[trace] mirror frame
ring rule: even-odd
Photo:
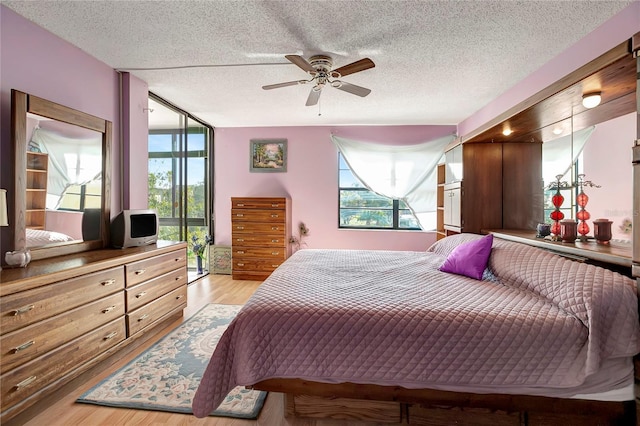
[[[27,142],[26,137],[27,113],[31,113],[48,118],[96,131],[102,134],[102,167],[103,171],[101,209],[102,213],[101,224],[101,240],[59,243],[38,247],[30,248],[32,260],[43,259],[68,254],[78,253],[107,247],[109,242],[111,169],[111,154],[112,122],[91,115],[56,103],[48,100],[13,89],[11,94],[12,100],[11,120],[12,124],[12,139],[14,143],[15,155],[14,200],[14,250],[22,250],[26,248],[26,190]]]

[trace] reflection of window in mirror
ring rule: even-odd
[[[86,240],[82,227],[84,212],[89,209],[101,209],[102,187],[102,134],[97,132],[35,115],[30,113],[27,120],[27,149],[31,152],[37,152],[47,159],[46,178],[46,194],[44,218],[38,230],[43,231],[37,239],[34,233],[35,226],[27,226],[31,229],[32,238],[28,238],[28,246],[33,247],[53,242],[77,240]],[[54,236],[56,241],[49,241]]]
[[[574,187],[560,191],[566,200],[561,208],[566,217],[575,217],[576,211],[575,198],[578,190],[575,185],[578,174],[585,173],[585,179],[602,187],[598,188],[585,187],[584,192],[590,197],[586,209],[590,214],[591,219],[587,221],[593,235],[593,219],[606,218],[613,221],[612,234],[614,240],[631,241],[632,236],[629,224],[631,220],[633,192],[632,183],[631,149],[636,129],[636,112],[596,125],[591,133],[587,129],[575,132],[572,146],[570,134],[543,144],[543,176],[546,188],[558,174],[563,174],[562,180]],[[553,193],[545,190],[544,218],[550,223],[549,215],[553,208],[550,200]]]

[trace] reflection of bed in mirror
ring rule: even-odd
[[[39,185],[28,178],[28,187],[32,185],[38,187],[29,189],[33,192],[34,205],[28,207],[26,243],[29,248],[77,240],[84,241],[99,239],[99,222],[93,217],[90,221],[96,228],[85,227],[83,234],[84,212],[90,210],[99,212],[101,198],[102,160],[102,135],[98,132],[28,113],[27,120],[27,148],[30,161],[27,165],[36,178],[34,181],[47,179]],[[35,202],[35,197],[39,197],[43,200]],[[44,207],[42,214],[35,213]]]

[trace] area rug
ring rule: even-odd
[[[222,334],[241,307],[236,305],[209,304],[125,366],[82,395],[77,402],[107,406],[184,413],[192,413],[191,403],[207,364]],[[214,416],[253,419],[257,418],[264,403],[267,393],[262,391],[248,390],[243,387],[237,387],[229,393],[225,401],[210,415]]]

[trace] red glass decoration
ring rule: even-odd
[[[577,231],[580,236],[580,241],[587,241],[587,235],[590,231],[590,227],[586,222],[586,220],[590,219],[590,213],[585,209],[588,202],[590,198],[584,193],[583,186],[598,187],[600,186],[594,184],[590,181],[584,181],[585,175],[583,174],[579,174],[578,177],[579,192],[576,198],[576,202],[579,208],[578,212],[576,213],[576,217],[579,221]]]
[[[550,229],[552,237],[556,241],[560,239],[561,230],[560,221],[564,219],[564,213],[560,209],[564,201],[564,197],[560,194],[560,189],[562,185],[560,181],[563,175],[557,175],[556,178],[557,180],[555,184],[556,193],[552,196],[551,200],[555,210],[551,212],[550,217],[553,222]]]

